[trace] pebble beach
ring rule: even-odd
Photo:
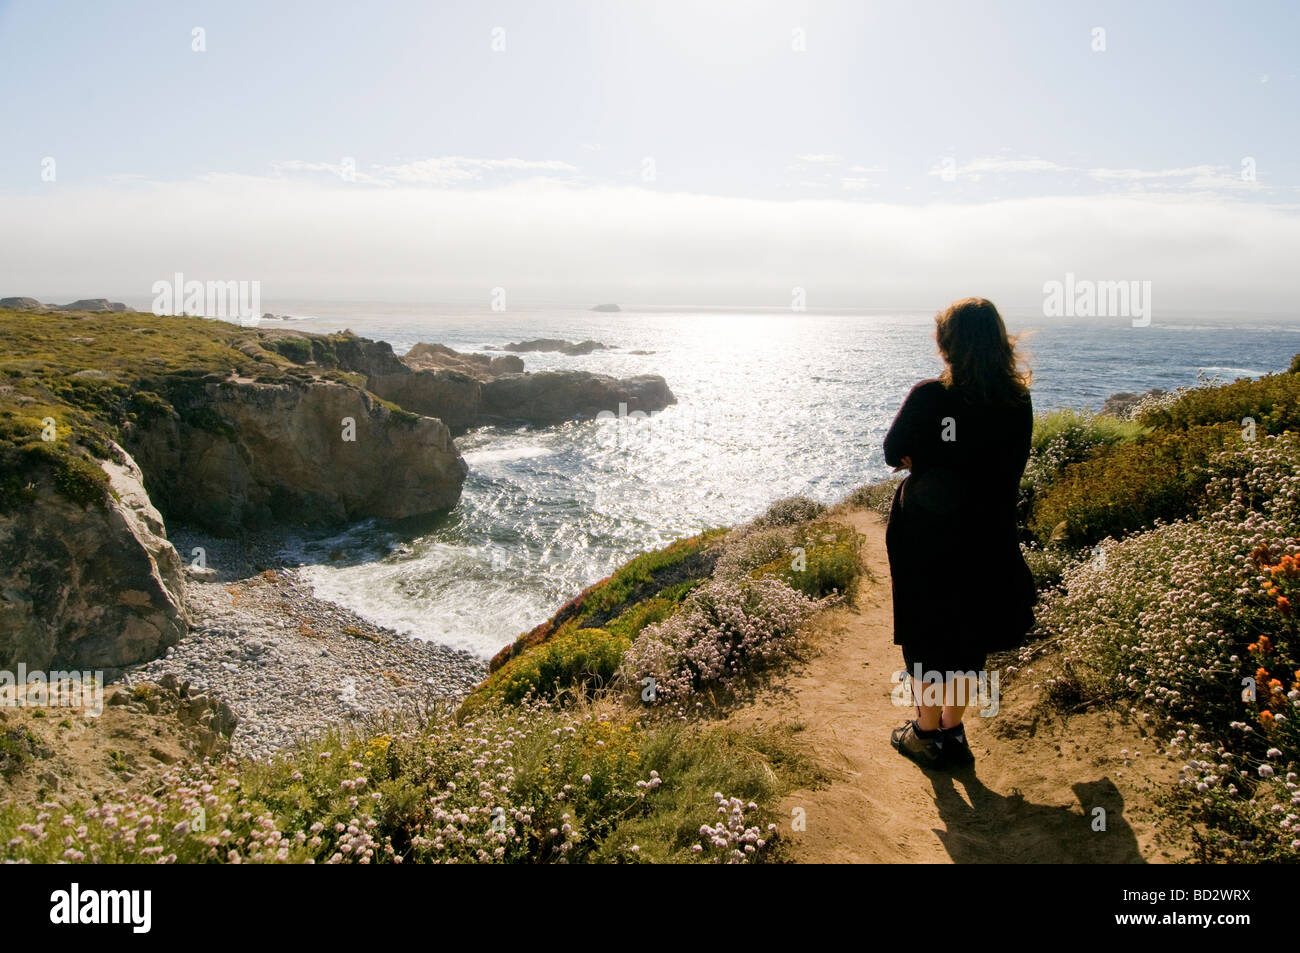
[[[288,565],[271,541],[235,542],[181,529],[171,535],[180,554],[203,547],[206,567],[186,566],[186,606],[192,630],[161,658],[126,669],[122,680],[126,685],[157,681],[169,672],[192,689],[223,699],[240,719],[231,741],[232,754],[262,761],[301,740],[351,724],[361,724],[390,713],[410,714],[459,700],[488,674],[486,661],[468,652],[418,640],[369,622],[343,607],[314,597],[294,566]]]

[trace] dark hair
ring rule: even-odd
[[[940,378],[945,386],[956,389],[973,401],[988,403],[1013,403],[1026,398],[1033,377],[1027,367],[1023,367],[1015,348],[1016,338],[1008,335],[1003,319],[992,302],[982,298],[967,298],[956,302],[936,315],[936,343],[947,366]]]

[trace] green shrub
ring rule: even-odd
[[[1146,430],[1134,421],[1082,411],[1059,409],[1039,414],[1035,418],[1029,458],[1021,480],[1019,500],[1019,517],[1022,523],[1029,521],[1036,498],[1055,482],[1069,465],[1082,462],[1103,449],[1136,439]]]
[[[1034,502],[1032,528],[1042,542],[1061,541],[1073,546],[1092,545],[1109,536],[1118,538],[1154,525],[1157,520],[1171,521],[1194,513],[1203,499],[1205,488],[1210,479],[1209,462],[1214,454],[1242,443],[1239,428],[1229,423],[1216,426],[1203,426],[1176,433],[1158,433],[1133,441],[1116,444],[1079,463],[1071,464]]]
[[[528,695],[544,698],[555,698],[568,694],[589,694],[608,685],[612,680],[631,641],[627,636],[614,635],[601,628],[581,628],[561,632],[546,642],[514,658],[491,675],[474,694],[474,703],[468,701],[462,712],[471,712],[488,699],[497,698],[511,704],[519,703]]]
[[[725,530],[715,530],[675,542],[663,548],[636,557],[616,570],[610,577],[589,591],[583,605],[585,615],[603,622],[611,613],[645,597],[650,589],[677,584],[688,579],[706,577],[712,568],[712,558],[703,561],[699,559],[709,544]]]
[[[1253,419],[1257,433],[1277,434],[1287,430],[1300,430],[1300,375],[1292,373],[1266,375],[1257,379],[1241,379],[1225,385],[1188,389],[1172,402],[1143,412],[1140,419],[1144,425],[1169,430],[1187,430],[1193,427],[1226,423],[1241,429],[1246,418]]]
[[[28,444],[20,449],[13,471],[22,488],[15,498],[5,500],[5,506],[14,505],[24,499],[26,486],[38,480],[42,471],[50,473],[55,486],[64,497],[79,505],[105,508],[108,498],[108,478],[105,472],[76,448],[57,442],[36,441]],[[5,496],[9,496],[7,486]]]
[[[1289,370],[1289,373],[1296,374],[1300,374],[1300,353],[1296,353],[1293,357]]]
[[[854,594],[861,573],[860,536],[849,527],[829,519],[791,526],[760,526],[752,523],[741,527],[725,538],[715,568],[715,578],[729,578],[773,576],[814,599],[836,593],[849,597]]]
[[[489,665],[489,672],[494,673],[510,661],[564,632],[582,628],[619,628],[611,622],[655,596],[677,602],[686,591],[710,577],[717,557],[717,541],[727,530],[717,529],[679,540],[661,549],[639,555],[622,566],[607,578],[589,587],[560,608],[550,619],[522,635],[495,655]],[[633,638],[633,633],[625,630],[621,633]]]
[[[660,595],[631,606],[606,626],[611,635],[633,639],[648,625],[661,621],[670,616],[685,595],[704,581],[692,580],[667,589]]]
[[[276,340],[273,345],[275,351],[297,364],[305,364],[313,360],[313,351],[312,344],[307,339],[294,337],[284,337]]]
[[[1118,418],[1113,416],[1065,408],[1043,412],[1035,416],[1031,442],[1031,451],[1042,452],[1055,442],[1066,441],[1069,445],[1082,447],[1086,450],[1101,445],[1111,445],[1135,439],[1145,433],[1145,429],[1137,422]]]

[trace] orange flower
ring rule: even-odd
[[[1279,596],[1277,599],[1277,604],[1279,609],[1284,615],[1289,616],[1291,613],[1291,605],[1287,597],[1283,596]]]
[[[1272,726],[1274,719],[1273,713],[1267,709],[1260,712],[1259,721],[1266,726]]]

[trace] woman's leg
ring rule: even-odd
[[[936,724],[946,729],[954,728],[961,724],[966,707],[975,699],[978,688],[977,679],[962,675],[945,681],[944,703]]]
[[[923,731],[934,731],[941,727],[942,713],[946,710],[943,705],[932,703],[945,697],[939,688],[938,682],[925,681],[919,684],[915,678],[910,679],[918,727]]]

